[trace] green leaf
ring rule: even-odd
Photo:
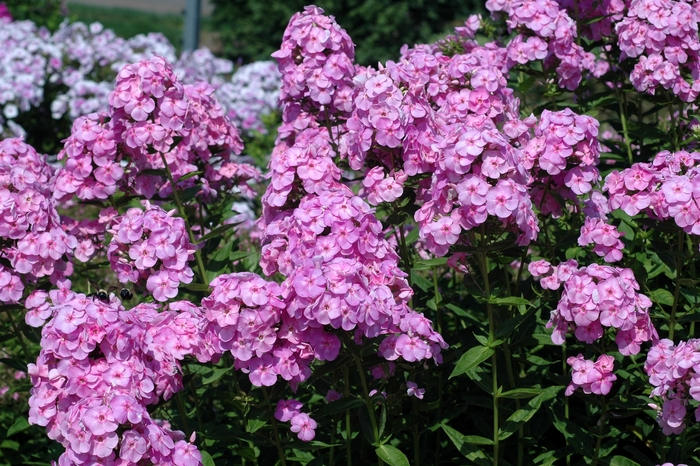
[[[508,398],[517,399],[530,398],[538,395],[542,393],[543,389],[539,388],[520,388],[503,392],[499,395],[499,398]]]
[[[215,368],[206,376],[202,376],[202,384],[207,385],[212,383],[221,378],[223,375],[232,370],[232,367],[228,367],[226,368]]]
[[[26,429],[30,426],[27,419],[24,417],[19,417],[8,430],[6,435],[9,437],[16,433],[20,432]]]
[[[586,432],[575,423],[564,417],[562,409],[555,409],[552,406],[549,411],[553,418],[553,424],[564,436],[568,441],[569,445],[573,447],[578,453],[586,457],[590,458],[594,456],[593,444],[593,437]]]
[[[267,422],[259,419],[249,419],[248,418],[246,431],[250,433],[254,433],[259,430],[267,424]]]
[[[390,445],[386,444],[380,446],[375,450],[379,458],[385,462],[390,466],[410,466],[410,464],[405,454],[404,454],[398,449]]]
[[[463,456],[475,463],[480,465],[487,466],[492,464],[490,459],[480,448],[471,446],[467,441],[467,437],[478,438],[482,437],[470,436],[465,436],[456,430],[445,424],[441,424],[440,426]]]
[[[439,266],[445,265],[447,262],[447,258],[443,257],[439,257],[441,258],[436,258],[425,260],[416,261],[413,266],[413,270],[428,270],[434,267]]]
[[[249,257],[254,252],[246,251],[233,251],[235,252],[231,252],[228,256],[228,259],[232,262],[234,262]]]
[[[20,361],[15,359],[7,358],[0,358],[0,363],[7,365],[7,366],[20,371],[26,372],[27,370],[27,364],[23,363]]]
[[[314,415],[320,418],[326,417],[342,411],[355,409],[360,406],[364,405],[364,401],[359,398],[352,397],[350,398],[343,398],[339,400],[334,401],[326,405],[315,411]]]
[[[203,173],[200,171],[194,171],[186,174],[176,180],[175,179],[176,184],[180,182],[201,174]]]
[[[236,222],[238,223],[233,223],[221,225],[199,239],[198,243],[204,242],[214,237],[222,235],[227,231],[237,226],[240,223]]]
[[[657,289],[649,292],[649,297],[654,303],[665,305],[672,306],[674,302],[674,298],[673,294],[669,291],[665,289]]]
[[[536,397],[529,401],[527,405],[516,411],[508,418],[503,426],[499,431],[499,440],[504,440],[514,433],[522,425],[528,421],[534,416],[541,406],[543,402],[556,397],[557,394],[564,386],[553,386],[545,389],[538,395]]]
[[[428,291],[434,286],[431,282],[422,276],[416,273],[415,269],[411,269],[411,275],[412,283],[420,288],[424,291]]]
[[[488,302],[499,305],[515,306],[522,305],[527,305],[531,304],[531,301],[520,297],[516,297],[512,296],[513,297],[495,298],[489,298]]]
[[[612,466],[641,466],[637,462],[622,456],[616,455],[611,458],[607,459],[607,458],[603,460],[603,465]]]
[[[214,460],[213,459],[211,455],[206,451],[200,449],[199,451],[200,451],[202,458],[202,462],[203,466],[215,466]]]
[[[449,377],[450,378],[460,375],[474,368],[487,359],[494,353],[494,349],[483,346],[479,346],[472,348],[462,355],[455,368]]]
[[[207,285],[200,283],[189,283],[191,284],[186,284],[180,285],[186,289],[193,291],[209,292],[211,291],[209,285]]]

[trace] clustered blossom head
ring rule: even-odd
[[[578,241],[579,246],[586,246],[592,243],[595,244],[593,251],[599,256],[604,257],[605,262],[616,262],[622,259],[622,250],[624,246],[623,242],[619,239],[624,233],[620,233],[615,226],[607,223],[601,219],[595,218],[587,217],[584,226],[581,227],[581,232]]]
[[[569,357],[566,363],[572,367],[572,380],[566,389],[566,395],[570,397],[579,387],[587,394],[593,394],[606,395],[610,392],[613,382],[618,378],[613,374],[614,362],[614,358],[609,355],[600,355],[596,361],[584,359],[583,355],[580,354],[575,357]]]
[[[58,461],[59,465],[119,463],[134,466],[146,458],[155,464],[201,464],[201,456],[193,444],[186,441],[183,433],[171,430],[169,424],[152,418],[146,407],[166,400],[182,388],[180,360],[196,351],[199,340],[197,329],[200,316],[198,308],[187,302],[177,302],[162,310],[155,304],[140,304],[127,311],[114,296],[107,302],[72,292],[68,281],[48,293],[39,290],[28,302],[27,324],[37,327],[48,321],[42,330],[41,352],[36,363],[28,365],[31,383],[29,423],[46,427],[49,437],[61,443],[66,449]]]
[[[508,15],[507,23],[510,30],[523,31],[507,43],[508,68],[537,60],[543,60],[545,68],[555,67],[559,86],[574,91],[580,84],[583,71],[587,70],[601,76],[605,70],[596,68],[595,56],[576,43],[577,31],[577,24],[555,0],[487,0],[486,7],[493,15],[502,11]]]
[[[222,108],[213,96],[214,89],[206,83],[182,86],[168,63],[161,57],[156,56],[125,67],[120,71],[115,89],[109,95],[110,114],[93,114],[80,118],[74,123],[72,132],[58,158],[67,158],[65,167],[58,172],[59,182],[55,197],[62,200],[70,199],[74,194],[83,199],[105,199],[119,189],[126,192],[132,191],[146,198],[169,195],[173,190],[165,176],[155,175],[152,171],[165,169],[165,161],[175,181],[194,172],[198,173],[177,186],[181,188],[200,186],[197,197],[208,203],[221,192],[236,189],[245,196],[251,197],[255,194],[246,182],[259,178],[259,172],[252,166],[234,162],[234,156],[242,151],[242,142],[235,128],[225,116]]]
[[[572,330],[577,339],[590,344],[603,337],[606,328],[616,329],[615,340],[619,350],[625,356],[639,353],[641,344],[646,341],[657,342],[658,336],[649,316],[648,311],[652,303],[648,297],[638,292],[639,286],[631,270],[595,264],[579,268],[575,260],[570,260],[555,267],[543,260],[530,263],[528,268],[533,277],[540,277],[540,285],[545,289],[557,290],[563,282],[564,289],[557,307],[552,313],[546,328],[553,328],[552,341],[557,344],[563,344],[567,333]]]
[[[282,422],[290,422],[291,425],[290,430],[296,433],[299,439],[303,441],[311,441],[315,436],[315,430],[317,427],[317,423],[305,413],[299,412],[303,405],[295,399],[288,400],[280,400],[277,405],[274,415],[276,419]]]
[[[389,360],[403,359],[410,362],[433,358],[440,361],[440,350],[447,346],[426,317],[409,309],[407,304],[412,292],[403,273],[398,267],[398,256],[385,237],[382,226],[367,203],[341,182],[341,172],[334,160],[338,153],[338,136],[344,130],[345,104],[340,107],[338,97],[347,91],[347,98],[352,96],[351,82],[347,77],[353,72],[352,43],[332,18],[322,16],[320,9],[309,7],[302,13],[293,17],[286,32],[282,50],[276,53],[283,76],[283,126],[270,162],[271,182],[263,198],[263,216],[259,222],[263,235],[262,269],[268,276],[278,272],[286,278],[278,290],[283,307],[276,345],[286,349],[280,356],[262,356],[261,366],[274,374],[287,369],[288,359],[303,380],[309,376],[304,370],[312,359],[332,360],[337,357],[341,344],[340,331],[353,332],[358,343],[367,338],[385,336],[379,347],[379,354]],[[319,80],[309,80],[309,87],[295,87],[295,83],[302,84],[303,69],[312,66],[315,60],[327,74],[322,88]],[[319,122],[332,117],[336,129],[331,133]],[[251,381],[256,371],[251,369]]]
[[[49,40],[51,33],[45,28],[40,28],[30,21],[19,21],[9,22],[0,18],[0,44],[3,52],[0,56],[0,136],[5,133],[14,134],[21,133],[21,129],[12,121],[22,112],[28,111],[33,106],[39,105],[44,100],[44,87],[48,82],[57,79],[55,74],[61,65],[61,57],[60,50]]]
[[[657,415],[657,420],[665,435],[679,434],[684,430],[687,424],[687,410],[692,406],[696,407],[694,417],[696,422],[700,422],[700,411],[697,407],[697,402],[700,402],[700,340],[694,339],[679,342],[676,346],[671,340],[664,339],[657,342],[649,351],[644,367],[650,382],[654,387],[650,395],[662,398],[662,406]]]
[[[693,102],[700,92],[700,39],[698,35],[698,23],[700,19],[700,12],[694,2],[667,0],[633,0],[630,4],[626,17],[616,25],[619,47],[622,53],[621,59],[640,57],[630,77],[633,84],[638,91],[654,94],[659,86],[672,92],[685,102]]]
[[[11,303],[20,302],[25,282],[33,282],[42,277],[48,277],[54,283],[59,279],[72,273],[71,257],[73,249],[77,246],[76,237],[67,234],[64,230],[51,193],[53,185],[53,169],[47,164],[46,156],[38,155],[35,150],[20,139],[11,138],[0,141],[0,216],[0,236],[3,240],[0,256],[9,261],[11,268],[0,267],[0,301]]]
[[[224,83],[217,87],[216,94],[223,106],[229,119],[235,123],[237,128],[249,136],[252,132],[266,133],[267,129],[262,120],[263,116],[279,110],[280,105],[281,75],[274,61],[258,61],[239,67],[228,82]]]
[[[567,10],[569,17],[577,19],[578,34],[595,42],[613,35],[615,23],[623,19],[627,1],[623,0],[557,0],[558,4]]]
[[[283,116],[284,123],[290,123],[299,117],[300,112],[316,111],[322,108],[331,114],[348,111],[348,99],[352,93],[352,78],[354,74],[354,44],[344,29],[339,26],[332,17],[323,15],[323,9],[313,6],[306,6],[303,12],[294,14],[290,20],[284,34],[280,50],[271,55],[277,59],[282,77],[282,86],[280,98],[287,107]]]
[[[574,203],[578,197],[591,193],[593,187],[600,179],[598,168],[600,153],[600,145],[597,140],[599,124],[597,120],[587,115],[577,115],[568,108],[557,112],[543,111],[539,123],[535,129],[535,136],[529,140],[523,154],[522,162],[525,167],[532,172],[536,182],[532,189],[532,199],[542,215],[550,215],[557,217],[562,215],[561,203],[557,199],[557,196]]]
[[[674,153],[662,150],[651,163],[636,163],[631,167],[622,171],[613,171],[606,178],[604,188],[608,193],[610,208],[620,209],[632,216],[642,212],[652,219],[662,220],[673,218],[676,224],[686,232],[695,235],[700,234],[700,209],[697,204],[700,199],[700,152],[679,151]]]
[[[179,283],[191,283],[194,274],[187,261],[193,260],[196,247],[190,242],[183,218],[173,216],[175,210],[167,212],[146,202],[146,210],[131,208],[125,214],[114,219],[108,231],[113,235],[107,251],[108,259],[120,282],[124,283],[129,282],[144,285],[157,301],[166,301],[177,296]]]

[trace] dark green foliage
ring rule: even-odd
[[[397,58],[402,44],[427,43],[435,35],[446,31],[466,19],[468,15],[481,10],[481,3],[473,0],[450,1],[446,0],[404,0],[400,1],[382,0],[324,0],[315,3],[328,14],[333,15],[341,26],[346,29],[356,46],[356,61],[361,64],[376,66],[377,62]],[[284,30],[293,14],[302,10],[309,2],[300,0],[264,2],[252,0],[213,0],[215,7],[213,18],[214,25],[221,35],[225,54],[229,59],[246,61],[270,59],[270,54],[279,48]]]
[[[51,30],[56,30],[67,14],[64,2],[60,0],[3,0],[15,20],[30,20],[34,22],[39,26],[45,26]]]

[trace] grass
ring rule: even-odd
[[[165,14],[151,13],[122,8],[105,8],[71,3],[69,7],[69,17],[71,21],[79,21],[89,24],[93,22],[100,22],[107,28],[114,30],[117,35],[124,38],[130,38],[141,33],[158,32],[163,33],[179,52],[182,46],[183,26],[184,16],[177,14]],[[205,32],[211,30],[209,18],[204,17],[201,22],[200,31]]]

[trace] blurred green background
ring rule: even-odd
[[[317,0],[315,4],[334,16],[341,26],[346,29],[356,46],[357,63],[376,66],[377,62],[397,58],[402,44],[429,43],[459,25],[471,14],[483,12],[483,0]],[[312,0],[281,0],[271,1],[249,0],[208,0],[207,10],[213,9],[212,15],[203,15],[200,27],[200,45],[209,47],[216,53],[239,63],[270,59],[270,54],[279,48],[284,30],[293,14],[312,2]],[[182,43],[183,14],[179,13],[149,12],[123,8],[123,2],[100,0],[100,5],[111,3],[110,7],[73,3],[66,5],[65,0],[4,0],[16,19],[29,19],[54,30],[66,16],[72,21],[92,22],[97,21],[112,29],[121,37],[128,38],[141,33],[162,32],[179,51]],[[140,7],[147,8],[148,1],[143,1]],[[177,11],[180,7],[170,7],[169,11]]]

